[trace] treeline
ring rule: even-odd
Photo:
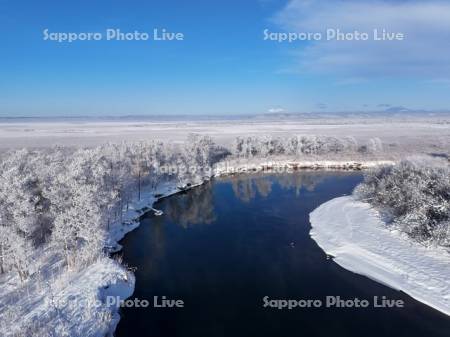
[[[394,166],[382,167],[366,173],[363,183],[355,189],[355,195],[359,198],[369,202],[385,213],[391,220],[391,224],[419,242],[427,244],[435,244],[450,247],[450,170],[448,160],[429,157],[416,157],[404,160]]]
[[[278,156],[282,155],[298,157],[306,155],[322,155],[343,153],[353,154],[357,153],[364,154],[372,154],[381,152],[383,149],[382,141],[378,138],[369,139],[367,143],[363,144],[358,144],[357,140],[353,137],[345,137],[339,138],[337,137],[305,135],[307,136],[277,137],[272,137],[268,136],[264,137],[237,137],[234,142],[231,151],[235,156],[243,158]]]
[[[68,269],[75,269],[87,265],[103,254],[108,230],[112,222],[120,221],[131,200],[140,199],[143,189],[156,189],[158,184],[169,180],[180,186],[203,178],[204,172],[200,170],[181,169],[181,167],[197,167],[206,168],[211,166],[217,149],[211,138],[191,135],[184,145],[179,146],[152,141],[132,143],[108,144],[93,148],[75,150],[57,147],[38,151],[25,149],[4,154],[0,163],[0,273],[15,271],[23,282],[38,269],[39,255],[43,248],[49,245],[63,258]],[[174,171],[161,170],[162,166],[176,166],[180,170]]]

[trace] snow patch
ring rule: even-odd
[[[445,249],[436,247],[430,248],[415,242],[395,231],[390,231],[370,204],[358,201],[350,196],[336,198],[321,205],[310,214],[311,229],[310,235],[327,254],[335,257],[334,261],[347,270],[363,275],[397,290],[401,290],[417,300],[426,304],[450,316],[450,255]]]

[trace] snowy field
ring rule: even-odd
[[[334,199],[320,206],[309,215],[312,228],[310,235],[326,253],[334,257],[334,261],[346,269],[356,273],[361,274],[395,289],[403,291],[412,297],[450,316],[450,255],[442,248],[427,248],[403,235],[397,232],[388,230],[378,214],[369,204],[357,201],[352,197],[348,196]]]
[[[184,141],[188,133],[196,133],[213,137],[217,143],[228,145],[236,136],[267,135],[275,136],[304,135],[316,135],[340,137],[351,136],[362,142],[377,137],[390,146],[395,153],[432,152],[440,152],[450,149],[450,117],[447,113],[436,116],[424,117],[411,116],[368,118],[324,118],[299,117],[291,118],[256,117],[236,119],[208,120],[195,119],[189,121],[184,119],[162,120],[153,121],[149,118],[117,120],[73,119],[54,120],[48,119],[0,119],[0,149],[30,147],[44,147],[56,145],[77,146],[92,146],[107,142],[132,141],[156,139],[177,142]]]

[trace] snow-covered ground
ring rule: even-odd
[[[292,135],[316,135],[340,137],[353,136],[360,142],[364,142],[371,138],[379,137],[385,144],[389,144],[389,150],[396,153],[400,153],[418,151],[439,152],[449,147],[450,131],[450,116],[443,114],[437,117],[349,118],[320,118],[306,117],[290,119],[276,118],[259,118],[212,120],[170,120],[166,121],[146,119],[126,120],[92,120],[88,119],[60,120],[43,119],[31,120],[24,119],[0,120],[0,149],[28,147],[44,147],[56,145],[75,146],[93,146],[110,141],[117,142],[125,140],[132,141],[153,139],[180,142],[184,141],[189,133],[196,133],[213,137],[218,144],[228,145],[236,136],[260,136],[265,135],[286,137]]]
[[[133,293],[135,280],[133,274],[115,261],[106,257],[100,259],[82,271],[54,275],[50,275],[51,281],[45,275],[36,275],[25,287],[17,287],[19,280],[9,273],[7,282],[2,282],[2,288],[0,294],[0,335],[5,336],[43,336],[58,335],[103,337],[112,334],[120,318],[117,306],[105,306],[105,299],[109,296],[123,300],[129,297]],[[16,321],[20,316],[20,324]]]
[[[24,332],[22,328],[24,324],[30,328],[35,329],[34,336],[46,336],[46,326],[53,332],[61,336],[66,333],[71,336],[97,337],[112,336],[120,319],[118,306],[108,306],[106,300],[108,296],[125,300],[133,294],[135,281],[133,273],[114,260],[106,257],[100,259],[85,269],[77,272],[69,272],[61,273],[59,268],[65,268],[63,261],[52,253],[51,249],[40,257],[46,261],[45,267],[33,275],[32,279],[23,286],[19,286],[20,280],[15,273],[4,274],[0,280],[0,335],[13,336]],[[139,218],[147,211],[159,212],[151,207],[158,198],[169,196],[180,191],[174,183],[166,183],[153,190],[143,191],[140,201],[134,200],[130,205],[128,211],[123,214],[122,221],[111,224],[106,248],[112,252],[120,251],[121,247],[118,243],[126,234],[139,226]],[[10,324],[13,318],[22,317],[22,324]],[[10,310],[23,310],[20,314]]]
[[[367,203],[356,201],[351,195],[334,199],[323,204],[310,214],[311,230],[310,235],[326,253],[334,257],[334,261],[344,268],[356,273],[361,274],[395,289],[403,291],[412,297],[450,316],[450,254],[442,248],[427,248],[397,232],[389,230],[376,211]]]

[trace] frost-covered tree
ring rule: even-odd
[[[178,182],[180,187],[209,177],[209,170],[218,157],[218,150],[210,137],[192,135],[184,145],[148,141],[102,145],[97,147],[76,149],[60,147],[37,150],[19,150],[0,154],[0,273],[15,272],[25,288],[30,278],[43,285],[45,271],[62,275],[85,267],[104,256],[109,247],[105,247],[110,226],[122,221],[122,215],[127,212],[129,203],[142,197],[142,191],[154,191],[160,181],[167,180]],[[28,335],[31,330],[36,335],[47,336],[49,331],[54,334],[56,330],[21,320],[25,317],[23,310],[9,311],[14,319],[21,319],[18,335]],[[162,171],[164,165],[181,167],[195,166],[197,171],[178,169],[172,175]],[[73,327],[62,324],[56,335],[64,335],[67,331],[74,332]],[[108,312],[103,312],[101,320],[107,326],[111,318]],[[5,331],[4,325],[0,325],[0,335]],[[56,264],[48,267],[49,260]],[[0,312],[3,320],[5,312]],[[206,220],[210,215],[204,214]]]
[[[233,141],[231,152],[235,157],[239,157],[238,158],[243,156],[244,143],[244,139],[241,137],[236,137]]]
[[[367,145],[367,149],[369,153],[377,153],[382,151],[383,149],[383,144],[381,140],[378,137],[369,139]]]
[[[207,174],[211,167],[213,158],[213,154],[215,147],[213,140],[208,136],[203,136],[196,134],[190,134],[186,142],[182,151],[181,157],[183,157],[183,161],[186,166],[188,172],[187,173],[190,178],[194,180],[203,179]]]
[[[43,194],[43,187],[45,176],[42,167],[45,156],[38,156],[34,153],[27,150],[22,150],[11,153],[1,164],[2,174],[0,178],[0,226],[4,233],[10,232],[10,237],[2,237],[0,243],[3,251],[2,258],[4,262],[3,269],[12,267],[18,272],[21,280],[25,280],[29,273],[29,258],[37,247],[43,243],[50,228],[51,222],[47,215],[49,201]]]
[[[359,153],[370,154],[380,153],[383,149],[383,145],[380,139],[376,138],[370,139],[365,145],[358,147],[358,143],[354,137],[345,137],[341,138],[337,137],[309,135],[296,135],[284,138],[267,136],[256,137],[252,136],[244,137],[237,137],[233,142],[231,153],[237,158],[243,158],[247,159],[256,158],[267,158],[277,156],[291,157],[295,158],[313,156],[321,156],[325,158],[329,155],[332,155],[340,153],[353,154]]]
[[[415,157],[402,161],[396,165],[382,167],[367,173],[363,182],[355,190],[355,195],[359,198],[369,202],[391,217],[392,224],[408,234],[415,239],[422,242],[430,242],[446,246],[450,246],[450,230],[449,226],[450,214],[450,170],[448,161],[425,156],[426,157]]]

